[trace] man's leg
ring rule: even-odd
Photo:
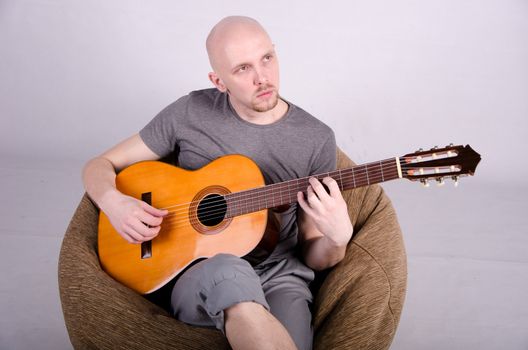
[[[294,276],[288,276],[285,278],[281,278],[273,282],[273,284],[265,284],[264,289],[267,301],[270,307],[270,311],[281,323],[285,327],[297,346],[301,350],[308,350],[312,349],[313,337],[313,331],[311,323],[312,317],[310,307],[312,296],[305,282],[301,279]]]
[[[225,333],[232,347],[236,349],[271,349],[269,341],[276,342],[276,349],[295,349],[293,342],[284,328],[277,319],[268,312],[269,307],[263,293],[260,279],[248,262],[232,255],[220,254],[200,262],[192,267],[181,276],[176,283],[172,292],[171,300],[174,316],[185,323],[201,326],[214,326]]]
[[[225,331],[230,344],[235,349],[282,349],[286,350],[291,349],[297,349],[293,341],[288,332],[280,322],[261,305],[253,302],[244,302],[235,305],[225,310]]]
[[[255,268],[261,279],[261,283],[270,311],[281,323],[285,327],[297,346],[301,350],[308,350],[312,349],[313,337],[313,331],[311,322],[312,318],[310,307],[313,297],[309,287],[310,282],[314,280],[314,272],[300,261],[293,256],[285,257],[284,258],[273,262],[269,262]]]

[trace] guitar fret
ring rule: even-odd
[[[289,190],[290,202],[292,202],[295,200],[292,198],[292,194],[296,194],[296,190],[297,188],[296,184],[298,180],[297,179],[295,180],[290,183],[293,187],[294,188]]]
[[[287,184],[287,192],[289,203],[293,202],[292,201],[291,199],[290,186],[290,181],[288,181]]]
[[[246,209],[246,213],[250,212],[249,209],[248,205],[249,199],[246,199],[244,200]]]
[[[236,205],[237,215],[241,215],[242,214],[241,205],[240,199],[237,199]]]
[[[296,179],[295,181],[296,185],[296,189],[299,190],[300,190],[299,181],[299,179]]]

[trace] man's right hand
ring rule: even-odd
[[[116,190],[108,193],[103,197],[100,206],[101,210],[107,215],[112,225],[121,236],[130,243],[138,244],[152,239],[157,236],[160,231],[163,218],[168,214],[168,210],[161,210],[153,207],[145,202],[123,194]]]

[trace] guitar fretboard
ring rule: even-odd
[[[227,204],[227,210],[226,217],[233,217],[297,202],[297,193],[301,191],[305,194],[309,185],[309,177],[306,177],[269,185],[257,188],[229,194],[225,196]],[[386,160],[357,166],[350,168],[338,170],[331,172],[311,176],[319,180],[329,177],[333,178],[337,182],[338,186],[341,191],[383,182],[399,178],[400,176],[398,169],[399,164],[397,158],[391,158]]]

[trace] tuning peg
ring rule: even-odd
[[[423,187],[429,187],[430,185],[427,180],[427,179],[424,178],[419,181],[422,183]]]
[[[447,157],[452,157],[456,154],[450,150],[447,151],[447,152]],[[445,147],[447,148],[451,148],[455,145],[452,143],[450,143],[450,144]]]
[[[438,187],[439,186],[443,186],[445,183],[443,177],[440,177],[436,179]]]
[[[452,180],[454,181],[454,187],[458,187],[458,181],[459,177],[457,176],[452,176]]]
[[[432,148],[431,147],[431,151],[434,151],[438,149],[438,146],[437,145]],[[432,158],[435,159],[437,158],[437,154],[436,153],[432,153]]]

